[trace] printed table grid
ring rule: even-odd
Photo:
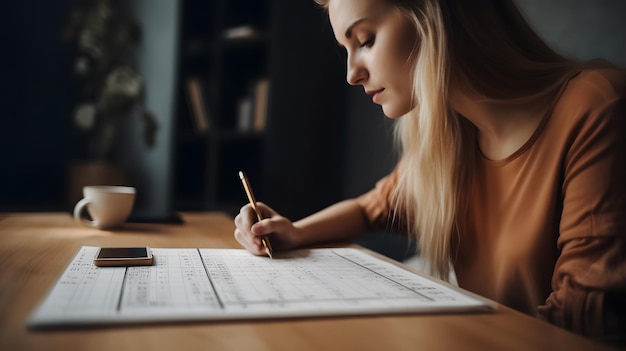
[[[77,253],[46,298],[29,319],[32,326],[113,323],[128,321],[206,320],[390,313],[487,310],[493,309],[484,301],[404,269],[360,250],[348,248],[300,250],[280,254],[274,259],[254,255],[247,251],[239,249],[153,248],[154,265],[131,267],[95,267],[92,262],[99,248],[85,246]]]

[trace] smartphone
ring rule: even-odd
[[[149,247],[104,247],[99,249],[97,256],[94,260],[94,264],[99,267],[108,266],[131,266],[152,265],[153,261],[153,257]]]

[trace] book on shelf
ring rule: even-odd
[[[210,127],[208,111],[206,106],[204,93],[202,85],[198,78],[193,76],[186,79],[186,87],[188,98],[191,110],[192,119],[194,122],[195,131],[201,134],[206,133]]]
[[[266,78],[262,78],[256,82],[255,91],[254,113],[253,126],[253,131],[263,131],[265,128],[267,117],[268,98],[269,92],[269,80]]]
[[[260,36],[260,33],[258,29],[250,25],[240,25],[242,26],[237,26],[225,29],[223,33],[223,38],[227,40],[238,40],[256,38]]]
[[[251,83],[247,94],[239,99],[237,108],[238,114],[238,118],[237,127],[240,132],[248,132],[252,131],[256,132],[260,132],[264,130],[266,125],[269,91],[269,80],[266,78],[262,78]]]
[[[246,95],[238,100],[238,104],[237,108],[238,118],[237,125],[238,131],[243,132],[247,132],[252,130],[253,102],[251,97]]]

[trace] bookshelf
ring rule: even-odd
[[[221,210],[234,213],[247,201],[236,172],[243,169],[249,176],[255,192],[263,194],[265,148],[268,105],[271,85],[268,67],[270,21],[272,0],[183,0],[182,5],[180,27],[176,117],[175,131],[173,203],[176,210]]]

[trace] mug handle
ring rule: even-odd
[[[88,226],[94,227],[98,226],[97,225],[96,221],[92,221],[82,217],[81,214],[83,210],[83,209],[90,201],[90,200],[86,198],[82,198],[75,206],[73,215],[76,222],[82,223]]]

